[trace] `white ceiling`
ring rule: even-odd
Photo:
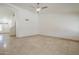
[[[5,7],[10,7],[8,5],[4,3],[0,3],[0,8]]]
[[[79,3],[40,3],[40,6],[48,6],[48,8],[41,11],[43,13],[53,13],[56,12],[54,13],[59,12],[73,12],[78,13],[79,11]],[[36,6],[36,3],[14,3],[13,5],[26,9],[33,11],[35,11],[35,9],[31,6]]]
[[[14,13],[14,12],[11,8],[11,7],[4,3],[0,3],[0,14],[3,13],[7,13],[5,14],[10,13]]]
[[[64,12],[70,12],[79,13],[79,3],[40,3],[40,6],[48,6],[48,8],[41,10],[41,13],[54,13],[61,12],[59,13]],[[35,12],[35,9],[34,10],[33,5],[35,8],[36,5],[36,3],[11,3],[14,5],[21,8],[30,10],[31,11]],[[0,7],[2,5],[0,2]]]

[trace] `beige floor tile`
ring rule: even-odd
[[[64,39],[55,37],[50,37],[42,36],[38,35],[40,36],[35,36],[23,38],[19,38],[19,39],[14,37],[10,37],[8,40],[9,42],[6,48],[5,47],[3,51],[0,50],[1,54],[27,54],[25,55],[32,54],[59,54],[57,55],[61,54],[59,55],[66,54],[79,54],[79,42],[73,41],[66,39],[68,40]]]

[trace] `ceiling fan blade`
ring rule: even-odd
[[[46,6],[44,7],[42,7],[42,9],[49,8]]]

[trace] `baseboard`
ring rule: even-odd
[[[46,37],[49,38],[47,37],[52,38],[58,38],[66,40],[71,41],[79,42],[79,40],[72,39],[68,38],[61,37],[53,36],[41,34],[38,35]]]
[[[20,37],[16,37],[17,39],[26,38],[37,36],[40,36],[40,34],[33,34],[35,35],[24,36]]]
[[[47,37],[52,38],[58,38],[66,40],[71,41],[79,42],[79,40],[75,40],[66,38],[54,36],[47,35],[39,34],[34,34],[36,35],[32,35],[20,37],[15,37],[18,39],[27,38],[37,36],[41,36],[46,37],[49,38]]]
[[[10,37],[16,37],[16,35],[10,35]]]

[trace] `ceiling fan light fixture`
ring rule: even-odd
[[[37,13],[39,13],[42,9],[46,9],[48,7],[46,6],[40,6],[40,4],[38,2],[35,8]]]
[[[41,8],[37,8],[36,10],[37,12],[41,11]]]

